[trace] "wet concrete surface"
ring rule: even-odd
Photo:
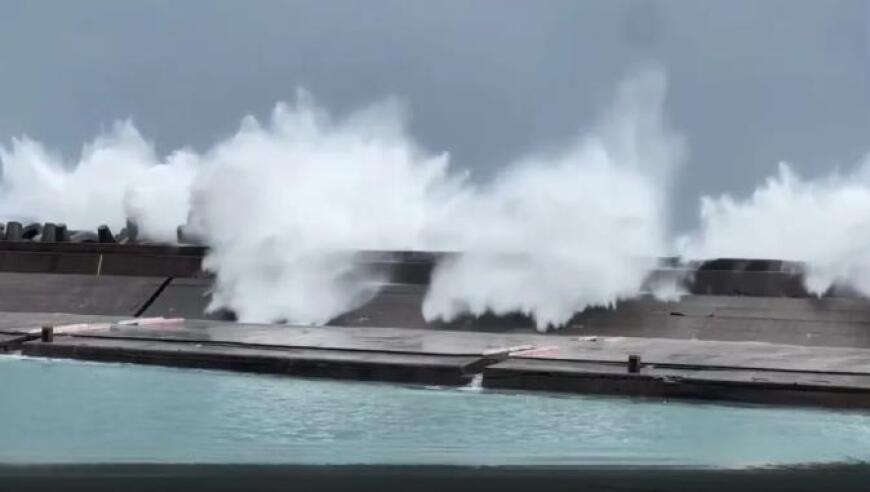
[[[123,362],[193,368],[217,369],[298,376],[456,386],[467,384],[473,376],[465,370],[477,357],[323,349],[287,348],[280,349],[251,346],[230,346],[213,343],[182,344],[175,342],[127,339],[61,336],[49,343],[33,341],[24,344],[23,353],[27,355],[111,362]]]
[[[0,312],[0,333],[7,334],[26,334],[45,326],[54,326],[85,323],[102,323],[119,321],[131,318],[128,316],[113,316],[60,313],[20,312]]]
[[[21,348],[26,355],[237,370],[294,375],[455,385],[467,384],[475,374],[482,374],[484,387],[683,398],[719,399],[770,403],[870,408],[870,350],[861,348],[816,347],[756,342],[735,342],[632,337],[560,336],[378,327],[314,327],[244,324],[204,320],[188,320],[143,326],[97,324],[65,334],[61,327],[52,342],[28,341]],[[641,362],[637,373],[628,372],[628,355],[639,355]],[[16,314],[17,321],[31,327],[35,324]]]
[[[102,327],[77,333],[76,337],[215,343],[278,348],[302,348],[423,354],[480,356],[484,352],[502,348],[519,347],[536,348],[538,352],[526,355],[518,354],[517,358],[602,361],[624,363],[629,354],[640,354],[644,364],[789,370],[870,374],[870,350],[861,348],[827,347],[813,347],[770,343],[666,339],[666,338],[558,336],[535,334],[509,334],[379,327],[309,327],[282,325],[248,324],[202,320],[185,320],[184,323],[153,326],[124,326]]]
[[[21,346],[29,337],[25,335],[7,334],[0,333],[0,353],[9,352],[20,349]]]
[[[162,277],[148,277],[68,274],[14,273],[0,273],[0,311],[37,312],[55,312],[75,314],[134,316],[145,306],[166,280]]]

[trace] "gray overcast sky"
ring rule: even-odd
[[[412,134],[430,150],[451,150],[454,162],[484,175],[521,153],[568,138],[587,125],[610,96],[616,83],[638,62],[655,59],[667,68],[671,83],[667,110],[672,124],[687,136],[691,161],[680,179],[675,202],[677,226],[684,229],[694,223],[699,192],[747,192],[781,160],[793,161],[801,172],[811,177],[856,162],[870,147],[870,2],[773,0],[641,1],[372,0],[250,1],[45,1],[3,0],[0,4],[0,141],[25,133],[73,157],[83,143],[118,118],[132,116],[144,134],[164,152],[188,144],[200,149],[235,130],[243,114],[266,115],[277,100],[291,100],[297,86],[304,86],[330,109],[340,112],[388,95],[397,95],[410,106]]]

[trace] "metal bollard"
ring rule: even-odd
[[[54,334],[53,330],[53,326],[43,326],[41,329],[41,341],[48,343],[53,342]]]
[[[641,360],[640,356],[635,354],[628,355],[628,373],[639,373],[641,365]]]

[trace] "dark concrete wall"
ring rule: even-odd
[[[617,310],[593,308],[575,316],[557,335],[662,337],[679,339],[750,340],[803,345],[870,347],[870,303],[845,291],[821,299],[808,295],[803,288],[798,265],[779,261],[724,259],[688,266],[698,270],[690,271],[672,259],[665,259],[656,275],[684,275],[693,294],[676,303],[664,304],[645,298],[620,303]],[[0,311],[232,319],[232,313],[205,314],[212,279],[199,270],[205,248],[199,247],[81,243],[51,243],[0,241]],[[525,316],[466,318],[450,323],[426,323],[421,316],[421,304],[433,267],[448,253],[404,252],[360,252],[357,259],[370,268],[388,273],[391,282],[369,303],[332,321],[337,326],[383,326],[503,332],[532,332],[532,321]]]
[[[0,241],[0,272],[11,272],[110,275],[202,277],[201,265],[204,249],[195,247],[146,246],[88,243],[51,243]]]
[[[136,316],[164,284],[166,279],[162,277],[146,277],[44,274],[38,273],[6,273],[0,273],[0,311],[23,312],[48,312],[129,316]]]
[[[133,244],[129,245],[94,243],[46,243],[27,241],[0,241],[0,272],[123,275],[206,278],[210,275],[200,270],[202,259],[207,251],[205,247]],[[653,273],[651,277],[674,276],[681,277],[688,291],[696,294],[805,297],[809,295],[803,287],[800,265],[774,260],[719,259],[698,264],[681,264],[673,258],[660,259],[661,269]],[[427,285],[438,262],[450,257],[455,253],[392,251],[365,251],[357,253],[357,260],[365,269],[383,274],[390,282],[396,284]],[[848,295],[844,291],[836,295]]]
[[[648,297],[620,302],[617,309],[591,308],[579,313],[564,327],[553,333],[562,336],[617,336],[734,341],[753,341],[812,346],[870,347],[870,300],[855,298],[806,298],[689,295],[674,303],[662,303]],[[526,333],[534,331],[532,320],[523,316],[463,318],[451,323],[428,323],[423,319],[420,307],[426,290],[419,286],[388,286],[369,303],[332,321],[331,324],[345,326],[381,326]]]

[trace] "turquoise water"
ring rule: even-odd
[[[106,463],[133,462],[329,464],[463,464],[467,465],[574,464],[668,464],[733,467],[870,460],[870,413],[841,412],[522,393],[512,393],[301,379],[209,371],[24,358],[0,356],[0,463]]]

